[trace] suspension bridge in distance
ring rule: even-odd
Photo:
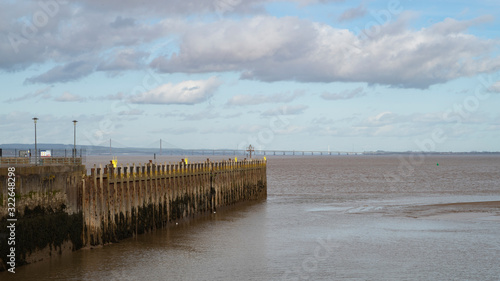
[[[356,155],[375,154],[375,152],[361,152],[343,151],[339,151],[301,150],[252,150],[252,156],[328,156],[351,155]],[[215,149],[166,149],[159,153],[156,153],[156,155],[179,155],[208,156],[212,155],[219,156],[223,155],[232,156],[245,156],[250,157],[250,153],[249,150],[245,150]]]
[[[256,149],[251,145],[243,149],[190,149],[170,147],[163,147],[163,140],[161,139],[157,142],[152,143],[145,148],[127,147],[119,143],[119,147],[112,147],[112,140],[110,139],[108,148],[101,146],[89,146],[85,148],[89,155],[122,155],[126,154],[131,155],[138,155],[153,154],[156,156],[165,156],[170,155],[181,156],[185,155],[202,156],[219,156],[223,155],[232,156],[247,156],[251,158],[251,156],[312,156],[357,155],[371,155],[378,154],[378,152],[366,151],[361,152],[351,151],[315,150],[298,150],[276,149]],[[159,149],[151,147],[151,146],[159,145]],[[118,142],[114,141],[115,145]]]
[[[87,146],[89,147],[76,149],[76,158],[84,158],[91,155],[143,155],[166,156],[232,156],[241,156],[250,158],[250,151],[252,156],[256,156],[260,157],[267,156],[328,156],[351,155],[372,155],[380,153],[378,152],[372,152],[334,151],[306,150],[274,150],[270,149],[266,150],[250,149],[194,149],[172,148],[157,149],[149,148],[135,148],[131,147],[113,148],[112,151],[108,148]],[[75,152],[70,149],[55,149],[51,147],[46,148],[43,144],[41,148],[38,153],[40,159],[50,160],[51,157],[72,158]],[[27,161],[31,158],[35,159],[34,149],[22,148],[24,149],[3,149],[3,153],[0,147],[0,160],[9,158],[21,158]]]

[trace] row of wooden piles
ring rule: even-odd
[[[111,165],[95,167],[91,169],[91,175],[83,178],[81,197],[84,226],[83,235],[83,246],[101,245],[155,229],[163,227],[176,221],[209,212],[213,212],[218,208],[227,206],[240,202],[267,198],[266,165],[266,160],[233,161],[207,162],[188,164],[181,163],[173,164],[156,164],[151,162],[144,165],[128,165],[115,168]]]

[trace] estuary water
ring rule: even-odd
[[[239,206],[198,219],[91,250],[87,249],[18,268],[16,274],[0,273],[0,280],[500,280],[500,156],[475,155],[391,156],[359,156],[268,157],[268,197],[266,201]],[[145,162],[152,157],[135,157],[119,156],[120,163]],[[103,157],[87,157],[87,167],[99,162],[106,164],[110,159]],[[157,160],[179,161],[180,157]]]

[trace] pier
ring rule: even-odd
[[[242,202],[263,199],[267,198],[266,161],[262,160],[209,162],[186,164],[181,163],[173,164],[155,164],[151,162],[145,165],[98,168],[91,169],[91,175],[84,179],[82,198],[82,205],[84,224],[83,244],[93,246],[115,241],[151,230],[164,227],[173,222],[206,213],[212,213],[218,209]]]
[[[267,198],[266,160],[253,159],[240,161],[228,160],[214,162],[208,161],[197,163],[156,163],[134,164],[122,166],[108,165],[91,168],[89,176],[85,166],[81,162],[38,166],[25,163],[10,167],[0,166],[0,237],[8,237],[8,225],[14,223],[16,244],[15,253],[15,262],[17,266],[38,261],[63,252],[100,246],[168,226],[203,215],[207,215],[221,209],[228,208],[239,203],[263,200]],[[6,243],[0,243],[0,271],[7,269],[7,256],[10,249]],[[8,185],[9,178],[13,178],[16,185]],[[12,203],[10,197],[15,203],[15,212],[11,212]]]

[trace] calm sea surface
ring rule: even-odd
[[[321,156],[315,157],[268,157],[268,201],[238,207],[189,222],[93,250],[81,250],[68,255],[17,268],[17,274],[1,273],[0,280],[301,280],[500,280],[500,156],[495,156]],[[122,163],[145,162],[151,157],[133,157],[121,156],[117,160]],[[87,157],[87,167],[99,162],[106,164],[110,159],[106,157]],[[162,159],[162,161],[180,161],[179,157]]]

